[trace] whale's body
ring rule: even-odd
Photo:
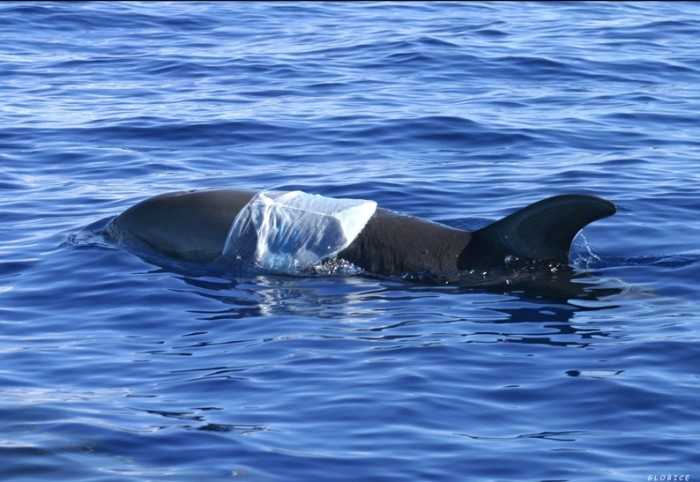
[[[466,231],[419,218],[378,208],[355,240],[337,256],[371,273],[391,275],[422,273],[443,276],[477,268],[501,266],[509,256],[526,259],[567,263],[571,243],[577,232],[590,222],[612,215],[615,211],[614,204],[590,195],[560,195],[538,202],[516,212],[478,231]],[[111,222],[107,230],[113,238],[126,243],[136,241],[155,251],[177,259],[196,262],[211,262],[220,257],[231,225],[237,214],[255,195],[254,191],[232,190],[213,190],[169,193],[150,198],[131,207]]]

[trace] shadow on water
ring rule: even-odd
[[[597,324],[577,324],[573,318],[617,308],[614,297],[623,292],[623,288],[611,286],[593,274],[577,273],[567,280],[556,279],[557,290],[551,290],[554,280],[540,279],[528,286],[521,284],[508,291],[493,286],[475,287],[422,285],[402,280],[382,279],[367,275],[356,277],[338,276],[333,281],[326,277],[295,277],[262,275],[252,278],[225,281],[199,278],[181,274],[177,275],[188,287],[185,291],[221,303],[224,307],[205,310],[191,310],[199,319],[210,321],[256,319],[263,317],[303,317],[307,319],[330,319],[352,324],[356,337],[378,341],[421,340],[426,334],[449,333],[468,339],[488,339],[496,343],[504,342],[542,345],[584,347],[613,333]],[[458,304],[462,313],[458,316],[444,315],[444,305]]]
[[[577,316],[619,308],[615,297],[628,289],[618,282],[600,277],[592,272],[578,272],[568,268],[555,273],[532,270],[522,273],[512,272],[483,279],[478,283],[473,280],[467,283],[431,288],[462,300],[472,300],[473,304],[486,308],[492,315],[475,321],[491,326],[487,331],[477,330],[473,335],[496,337],[497,341],[556,346],[587,346],[593,338],[609,337],[609,333],[597,326],[577,326],[573,320]],[[419,293],[432,289],[424,285],[393,287],[407,293]],[[527,325],[526,331],[522,332],[518,325]]]
[[[627,288],[589,272],[577,272],[572,269],[562,270],[555,274],[544,272],[511,273],[507,279],[501,277],[476,283],[438,284],[378,276],[365,273],[358,276],[341,274],[329,275],[306,275],[252,274],[234,276],[208,271],[200,266],[195,267],[169,262],[163,264],[162,259],[156,272],[173,274],[187,286],[182,291],[222,304],[221,308],[189,311],[200,319],[209,321],[238,320],[274,316],[302,316],[308,318],[341,320],[365,323],[361,331],[382,333],[382,339],[404,338],[391,332],[409,325],[434,322],[442,316],[441,303],[459,303],[467,312],[459,318],[446,317],[437,323],[450,323],[458,321],[479,322],[487,310],[486,323],[504,327],[495,332],[470,332],[469,335],[497,335],[509,342],[541,344],[556,346],[586,346],[593,339],[610,335],[597,327],[576,327],[573,322],[575,316],[618,308],[614,298]],[[538,324],[541,329],[525,333],[505,327],[519,324]]]

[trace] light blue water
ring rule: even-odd
[[[528,480],[641,481],[655,474],[700,474],[697,454],[700,429],[699,382],[700,176],[700,6],[696,3],[269,3],[86,3],[0,3],[0,468],[0,480],[66,481],[285,481]],[[587,228],[574,245],[573,263],[592,285],[589,296],[567,299],[552,293],[484,292],[363,276],[302,277],[260,276],[233,280],[155,265],[104,241],[98,234],[100,223],[146,197],[171,190],[231,187],[257,189],[271,186],[378,201],[381,206],[460,227],[475,228],[549,195],[572,192],[598,194],[618,204],[618,214]]]

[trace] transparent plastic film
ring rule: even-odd
[[[313,267],[347,248],[360,233],[376,210],[377,202],[366,200],[335,198],[295,191],[286,192],[264,191],[255,195],[237,215],[229,231],[222,255],[238,264],[255,266],[265,270],[286,273],[296,273]]]

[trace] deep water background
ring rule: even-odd
[[[700,202],[700,5],[696,3],[242,3],[26,3],[0,3],[0,479],[34,481],[281,481],[534,480],[641,481],[656,473],[698,476],[699,392]],[[572,262],[592,286],[593,295],[573,298],[472,290],[363,276],[298,277],[262,275],[233,279],[155,265],[105,241],[99,226],[137,201],[168,190],[222,188],[298,188],[325,195],[374,199],[382,206],[460,227],[475,228],[546,196],[572,192],[597,194],[618,204],[617,215],[588,227],[575,243]]]

